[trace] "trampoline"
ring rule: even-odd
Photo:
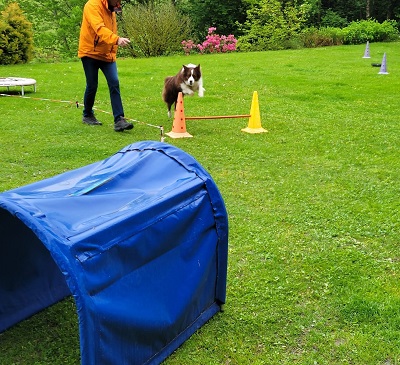
[[[223,307],[225,302],[228,242],[228,219],[223,199],[211,177],[194,158],[177,148],[160,142],[147,141],[130,144],[105,160],[0,194],[0,333],[20,321],[72,294],[76,303],[79,324],[81,365],[116,365],[159,364]]]
[[[26,78],[8,77],[2,78],[4,77],[0,77],[0,87],[7,87],[7,91],[8,90],[12,87],[21,87],[21,92],[23,96],[25,94],[24,87],[27,86],[33,86],[34,90],[35,93],[36,91],[36,80],[31,78]]]

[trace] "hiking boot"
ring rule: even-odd
[[[123,117],[120,117],[114,124],[114,130],[118,132],[124,131],[125,130],[129,130],[133,128],[133,124],[126,121],[127,120]]]
[[[91,116],[87,117],[84,116],[82,119],[82,122],[89,125],[102,125],[102,123],[98,120],[97,120],[95,116]]]

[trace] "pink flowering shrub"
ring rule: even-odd
[[[193,51],[198,51],[202,54],[207,53],[221,53],[232,52],[236,50],[236,45],[237,41],[233,35],[229,35],[227,36],[214,33],[216,30],[215,26],[208,29],[208,33],[204,42],[200,44],[195,45],[192,40],[182,41],[183,48],[186,55],[188,55]]]
[[[191,51],[196,49],[197,45],[191,40],[185,41],[185,40],[181,42],[184,51],[186,56],[190,55]]]

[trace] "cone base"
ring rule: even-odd
[[[188,138],[193,137],[192,135],[187,132],[181,132],[179,133],[171,131],[171,132],[165,134],[168,136],[172,138]]]
[[[372,58],[369,56],[363,56],[364,60],[366,58],[370,59],[368,58]]]
[[[377,74],[390,74],[387,72],[380,72]]]
[[[248,127],[240,130],[247,133],[251,133],[254,134],[258,133],[269,132],[263,128],[250,128]]]

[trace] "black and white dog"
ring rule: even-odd
[[[189,64],[183,66],[179,73],[174,76],[170,76],[165,78],[163,90],[162,95],[164,101],[167,105],[168,111],[168,117],[171,117],[171,108],[174,103],[176,108],[176,104],[179,92],[182,92],[183,96],[188,95],[192,96],[197,91],[199,97],[203,97],[205,89],[203,87],[203,83],[201,70],[200,65]]]

